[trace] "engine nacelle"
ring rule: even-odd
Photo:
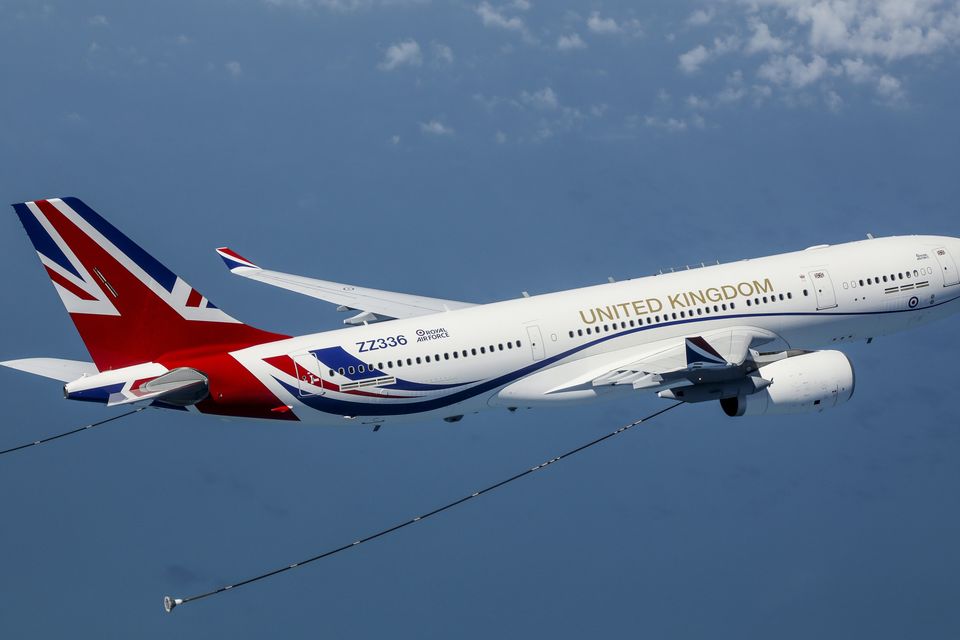
[[[852,397],[855,385],[855,377],[851,361],[840,351],[827,350],[813,352],[773,362],[760,368],[759,373],[763,378],[771,381],[770,385],[755,393],[721,400],[721,407],[728,416],[791,414],[818,412],[843,404]]]

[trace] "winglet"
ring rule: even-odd
[[[217,253],[223,260],[230,271],[233,272],[239,268],[261,269],[257,265],[246,259],[227,247],[221,247],[216,249]]]
[[[686,358],[688,367],[700,368],[703,367],[724,367],[728,365],[727,360],[710,345],[706,340],[699,336],[686,338],[685,342]]]

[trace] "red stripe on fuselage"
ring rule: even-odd
[[[277,407],[285,404],[245,367],[228,353],[221,353],[202,357],[184,357],[175,355],[163,358],[158,361],[170,370],[179,367],[190,367],[202,372],[207,377],[209,384],[209,396],[196,405],[200,413],[231,416],[278,420],[296,421],[300,419],[291,411],[274,411]]]

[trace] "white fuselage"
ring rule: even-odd
[[[373,424],[405,418],[430,416],[452,418],[492,407],[525,407],[592,400],[602,396],[636,393],[629,388],[593,387],[588,382],[614,367],[642,356],[659,343],[727,327],[749,327],[764,330],[773,337],[761,350],[826,347],[899,331],[960,310],[960,283],[955,260],[960,258],[960,239],[938,236],[907,236],[865,240],[772,256],[471,307],[465,309],[302,336],[236,351],[231,354],[282,400],[301,421],[325,424]]]

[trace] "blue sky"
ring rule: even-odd
[[[766,0],[696,3],[300,0],[177,2],[20,2],[0,1],[2,191],[8,202],[62,195],[80,196],[231,314],[263,328],[301,334],[336,327],[341,319],[328,305],[230,276],[212,250],[224,243],[265,266],[363,285],[482,302],[653,273],[662,268],[738,259],[876,235],[919,233],[960,235],[960,129],[956,117],[960,7],[956,1]],[[2,460],[0,631],[3,636],[234,637],[491,637],[644,634],[660,637],[956,637],[960,472],[957,409],[951,398],[956,320],[849,348],[859,384],[852,402],[830,414],[730,421],[714,406],[693,406],[430,522],[277,579],[162,614],[160,596],[194,593],[312,555],[484,486],[662,406],[654,397],[569,410],[469,415],[463,422],[386,427],[379,432],[195,419],[156,411]],[[87,356],[12,212],[0,218],[0,265],[7,274],[0,357]],[[6,411],[0,441],[6,447],[109,415],[105,409],[62,402],[58,384],[0,370]]]

